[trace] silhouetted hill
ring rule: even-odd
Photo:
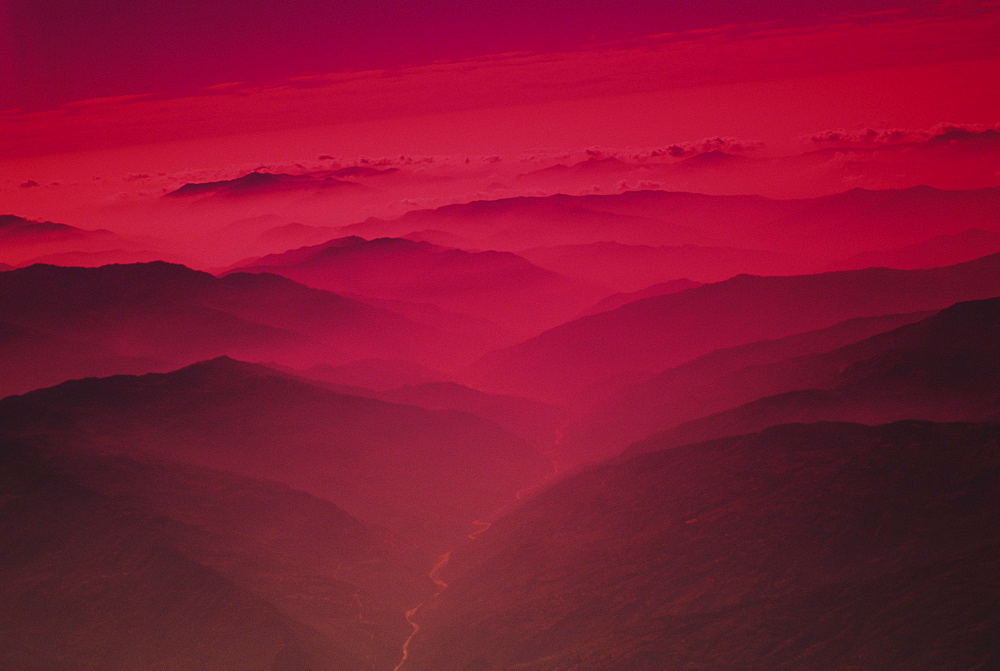
[[[650,374],[685,362],[718,349],[825,328],[847,319],[939,309],[959,301],[988,298],[1000,294],[1000,254],[970,262],[938,269],[912,270],[871,269],[787,277],[742,276],[670,295],[641,300],[608,312],[582,318],[550,330],[519,345],[485,356],[478,368],[478,385],[535,398],[578,402],[581,389],[630,370]]]
[[[630,454],[673,443],[678,444],[759,430],[770,425],[789,422],[850,421],[872,424],[909,419],[940,421],[1000,421],[1000,338],[1000,298],[988,300],[959,303],[931,317],[829,353],[794,359],[773,370],[759,370],[761,379],[777,379],[788,391],[765,397],[731,409],[685,423],[651,439],[629,447]]]
[[[445,345],[445,336],[428,326],[418,325],[394,313],[268,274],[233,274],[221,279],[177,265],[156,263],[88,268],[34,266],[0,274],[0,310],[8,324],[38,332],[51,341],[78,341],[80,350],[50,349],[54,360],[65,359],[73,363],[57,381],[49,374],[39,377],[40,383],[54,382],[73,376],[107,374],[107,366],[87,367],[85,353],[94,349],[120,356],[123,367],[118,371],[134,371],[134,359],[153,359],[159,368],[181,365],[223,354],[303,366],[384,355],[387,350],[402,358],[431,359],[430,364],[454,362],[456,354]],[[13,360],[18,355],[0,344],[0,356]],[[25,390],[20,384],[4,388],[2,394]],[[425,345],[430,341],[436,345],[431,351]]]
[[[442,576],[448,588],[420,614],[421,631],[411,644],[410,669],[828,669],[852,668],[961,669],[993,667],[1000,661],[997,568],[998,445],[1000,430],[996,425],[904,423],[875,427],[846,424],[789,425],[754,434],[658,452],[584,471],[550,487],[483,533],[452,559]]]
[[[1000,219],[999,187],[962,191],[948,191],[922,186],[900,189],[868,190],[859,188],[821,197],[780,200],[749,195],[711,195],[678,191],[642,190],[606,195],[519,197],[444,206],[436,209],[410,212],[395,220],[372,219],[340,229],[346,234],[372,237],[405,235],[413,231],[433,230],[459,236],[485,248],[514,251],[540,247],[593,244],[610,240],[622,245],[673,246],[690,245],[762,250],[832,262],[854,254],[915,244],[936,236],[955,234],[973,227],[997,232]]]
[[[690,278],[699,282],[721,281],[742,273],[777,275],[801,273],[817,269],[815,264],[783,254],[760,250],[688,245],[672,246],[625,245],[614,242],[599,242],[590,244],[534,248],[520,251],[520,255],[540,266],[571,277],[597,284],[606,284],[623,291],[633,291],[649,285],[679,278]]]
[[[886,267],[906,269],[938,267],[955,264],[976,259],[988,254],[1000,252],[1000,233],[974,229],[970,229],[953,235],[941,236],[916,244],[896,249],[876,251],[860,254],[834,264],[829,269],[845,270],[872,267]]]
[[[273,479],[339,505],[364,522],[384,527],[431,550],[453,535],[464,535],[472,521],[503,506],[521,489],[537,481],[551,470],[546,459],[498,426],[467,414],[450,411],[435,411],[336,393],[263,367],[221,358],[168,373],[80,380],[0,401],[0,423],[13,435],[46,436],[46,440],[83,450],[159,459],[228,471],[247,477]]]
[[[453,382],[429,382],[421,384],[403,386],[397,389],[379,394],[379,398],[392,402],[439,410],[448,409],[462,411],[494,422],[512,434],[520,437],[538,449],[547,449],[554,441],[558,430],[564,426],[571,416],[568,412],[557,407],[518,397],[484,393]]]
[[[353,236],[268,256],[240,265],[242,271],[275,273],[317,288],[340,293],[351,293],[383,299],[430,303],[444,309],[490,320],[521,333],[535,332],[565,320],[607,292],[542,269],[511,253],[499,252],[470,252],[397,238],[365,239]]]
[[[613,310],[632,302],[646,298],[671,294],[697,287],[702,286],[702,282],[696,282],[683,278],[649,286],[634,292],[613,294],[603,299],[579,316],[585,316]]]
[[[327,504],[315,502],[321,524],[294,516],[309,510],[309,502],[289,510],[303,495],[260,483],[192,471],[177,481],[177,470],[126,460],[53,460],[51,444],[42,450],[5,438],[0,441],[0,480],[4,496],[0,512],[0,623],[0,664],[13,669],[115,668],[193,668],[234,671],[248,669],[276,671],[366,668],[374,646],[357,644],[370,633],[345,612],[353,603],[344,593],[351,585],[336,582],[333,572],[315,570],[313,594],[299,592],[293,580],[303,569],[295,554],[326,541],[284,533],[282,554],[268,547],[275,525],[284,521],[296,530],[334,532],[340,558],[370,559],[379,555],[364,547],[364,530]],[[340,631],[320,633],[289,614],[283,607],[301,597],[324,600],[329,609],[328,620],[339,620]],[[277,604],[262,594],[281,585],[287,592]],[[236,512],[237,492],[250,507]],[[260,504],[271,504],[270,517],[260,515]],[[266,555],[283,556],[283,562],[263,562]],[[119,480],[117,476],[138,477],[137,483]],[[104,487],[106,477],[123,487]],[[153,482],[152,491],[141,491],[141,485]],[[268,574],[247,580],[255,570]]]
[[[64,239],[81,239],[94,235],[110,235],[110,231],[88,231],[69,225],[44,221],[35,221],[11,214],[0,215],[0,238],[9,244],[26,241]]]
[[[360,188],[357,183],[335,178],[332,174],[310,173],[299,175],[259,172],[252,172],[238,178],[212,182],[186,184],[168,193],[164,197],[175,198],[205,196],[228,197],[241,197],[270,194],[282,192],[306,190],[323,190],[333,188]]]
[[[928,317],[933,313],[921,313],[852,319],[825,329],[718,350],[629,386],[594,407],[567,429],[559,451],[561,459],[570,463],[593,461],[613,456],[630,444],[656,432],[772,394],[824,383],[832,379],[847,365],[878,351],[877,342],[870,347],[845,348],[841,354],[827,353]],[[892,340],[882,340],[882,347],[890,347]]]
[[[40,256],[79,253],[96,253],[122,246],[125,240],[119,236],[107,230],[87,230],[65,224],[46,221],[35,221],[11,214],[0,215],[0,262],[15,266],[23,265]]]
[[[72,339],[71,333],[64,337],[44,333],[38,330],[0,321],[0,364],[3,370],[3,376],[0,380],[0,397],[21,393],[45,386],[50,386],[69,379],[94,375],[110,375],[118,373],[141,373],[156,369],[162,364],[156,359],[123,356],[95,342],[90,343]]]

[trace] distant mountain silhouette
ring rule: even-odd
[[[58,223],[33,221],[16,215],[6,214],[0,216],[0,238],[9,243],[28,240],[43,239],[80,239],[85,238],[89,235],[109,235],[110,231],[87,231],[76,227]]]
[[[234,198],[303,190],[324,190],[332,188],[360,188],[356,182],[337,179],[331,174],[310,173],[299,175],[293,175],[280,173],[252,172],[237,178],[227,180],[199,183],[188,183],[168,193],[164,197],[174,198],[214,196]]]
[[[388,391],[404,386],[446,381],[447,377],[443,373],[409,362],[393,359],[364,359],[337,366],[321,364],[300,372],[301,376],[337,385],[350,386],[376,391]]]
[[[511,253],[499,252],[471,252],[397,238],[365,239],[353,235],[315,246],[301,248],[240,264],[239,269],[245,272],[268,272],[282,275],[311,286],[339,293],[352,293],[384,299],[431,303],[444,309],[490,320],[521,333],[536,332],[565,320],[607,292],[542,269]]]
[[[670,246],[692,245],[764,250],[832,262],[858,253],[919,243],[935,236],[948,235],[975,228],[1000,232],[1000,187],[961,191],[947,191],[921,186],[902,189],[868,190],[859,188],[821,197],[779,200],[749,195],[716,195],[660,190],[639,190],[607,195],[520,197],[443,206],[436,209],[410,212],[394,220],[372,219],[340,229],[346,234],[373,237],[406,235],[414,231],[435,230],[471,240],[480,247],[517,252],[529,248],[589,244],[610,241],[625,245]]]
[[[559,429],[566,424],[570,417],[568,412],[553,406],[518,397],[488,394],[451,382],[429,382],[421,384],[403,386],[395,390],[383,392],[377,396],[388,401],[432,409],[450,409],[465,412],[493,422],[539,449],[546,449],[552,444]]]
[[[690,280],[686,278],[655,284],[633,292],[613,294],[603,299],[584,312],[579,316],[585,316],[613,310],[629,303],[646,298],[671,294],[704,285],[703,283]]]
[[[430,365],[443,363],[438,353],[450,356],[444,335],[429,326],[419,325],[389,311],[304,286],[284,278],[265,274],[233,274],[220,279],[182,266],[160,263],[106,266],[94,269],[35,266],[0,274],[0,308],[7,322],[58,339],[81,342],[83,350],[98,348],[127,359],[151,359],[163,366],[177,366],[222,354],[302,366],[378,356],[389,350],[401,357],[413,355],[423,360],[427,341],[435,344]],[[75,376],[87,370],[77,365],[70,373]],[[52,353],[73,361],[73,353]],[[92,369],[87,374],[104,374],[106,369]],[[0,358],[7,349],[0,343]]]
[[[909,419],[940,421],[1000,421],[1000,340],[995,337],[1000,328],[1000,298],[988,300],[959,303],[931,317],[825,354],[806,356],[770,370],[759,370],[760,379],[779,380],[775,387],[785,386],[783,393],[768,395],[740,406],[685,423],[629,448],[629,454],[663,446],[755,431],[780,422],[851,421],[872,424]]]
[[[715,238],[703,234],[679,217],[668,219],[659,218],[665,212],[659,211],[652,214],[617,213],[597,206],[586,198],[558,194],[544,197],[518,197],[495,200],[485,200],[409,212],[394,220],[372,219],[342,228],[345,234],[362,236],[367,238],[406,235],[414,231],[431,230],[452,234],[476,243],[479,247],[513,252],[534,247],[589,243],[611,240],[624,244],[673,245],[716,243]],[[619,196],[607,196],[614,202]]]
[[[12,394],[22,393],[41,387],[50,386],[69,379],[95,375],[110,375],[118,373],[141,373],[158,369],[162,364],[159,359],[125,356],[110,349],[97,342],[83,342],[73,338],[71,333],[66,333],[62,336],[0,321],[0,364],[3,370],[3,376],[0,380],[0,398]]]
[[[630,371],[651,374],[719,349],[829,327],[846,319],[940,309],[959,301],[989,298],[1000,294],[1000,254],[949,267],[923,270],[872,269],[787,277],[742,276],[670,295],[644,299],[609,312],[585,317],[547,331],[517,346],[488,355],[478,364],[475,379],[482,385],[507,393],[560,402],[583,402],[581,391],[605,379]]]
[[[863,253],[833,264],[828,270],[845,270],[872,267],[885,267],[907,269],[937,267],[955,264],[976,259],[986,255],[1000,252],[1000,233],[974,229],[970,229],[953,235],[939,236],[927,241],[896,249]]]
[[[851,319],[825,329],[718,350],[630,385],[595,406],[566,430],[559,457],[567,463],[581,463],[611,457],[630,444],[650,435],[689,421],[773,394],[820,384],[835,377],[845,366],[890,347],[894,340],[888,337],[861,348],[850,345],[922,320],[935,313],[920,313]]]
[[[846,424],[781,425],[759,433],[662,451],[584,471],[550,487],[456,552],[441,578],[449,585],[421,614],[421,634],[413,640],[408,669],[753,669],[858,668],[961,669],[992,666],[999,660],[996,568],[998,485],[995,452],[1000,433],[996,425],[903,423],[874,427]]]
[[[794,274],[816,270],[816,264],[782,254],[758,250],[687,245],[670,247],[662,246],[624,245],[613,242],[598,242],[593,244],[535,248],[520,251],[519,255],[540,266],[571,277],[597,284],[606,284],[623,291],[634,291],[650,285],[680,278],[689,278],[699,282],[721,281],[742,273],[775,275]]]
[[[108,230],[87,230],[65,224],[42,221],[34,221],[11,214],[0,215],[0,261],[8,265],[19,266],[32,262],[34,258],[52,255],[95,253],[105,253],[123,245],[127,241]]]
[[[245,477],[273,479],[340,505],[363,522],[384,527],[429,549],[453,535],[463,536],[470,522],[501,507],[520,489],[534,483],[550,470],[546,459],[497,425],[463,413],[430,410],[337,393],[261,366],[220,358],[168,373],[80,380],[0,401],[0,422],[12,436],[47,435],[47,440],[82,450],[164,460],[233,472]]]

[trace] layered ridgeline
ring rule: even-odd
[[[998,353],[994,336],[1000,328],[1000,298],[957,304],[929,317],[924,313],[852,320],[828,329],[714,352],[630,386],[601,403],[567,429],[563,447],[566,459],[582,461],[611,456],[627,445],[657,431],[674,430],[680,443],[751,431],[782,421],[842,420],[881,423],[898,419],[979,420],[994,401]]]
[[[1000,430],[995,425],[904,423],[873,427],[851,424],[782,425],[759,433],[657,452],[585,471],[547,489],[455,554],[440,578],[449,585],[421,615],[421,632],[412,642],[406,669],[745,669],[864,668],[962,669],[991,667],[997,660],[997,521]]]
[[[599,392],[611,391],[630,375],[648,375],[720,349],[827,328],[848,319],[941,309],[958,301],[989,298],[1000,294],[1000,254],[948,267],[916,270],[871,269],[785,277],[742,276],[668,295],[643,299],[604,313],[584,317],[545,332],[518,345],[486,356],[475,369],[474,378],[482,385],[499,391],[586,407]]]
[[[614,456],[631,443],[674,426],[772,394],[818,384],[820,372],[828,374],[832,365],[837,372],[837,359],[822,359],[823,354],[931,316],[933,311],[851,319],[827,328],[718,350],[653,375],[637,375],[640,380],[595,403],[593,407],[566,427],[559,458],[570,463],[590,462]],[[830,364],[821,370],[804,364],[811,355]]]
[[[532,259],[559,258],[559,249],[548,251],[539,248],[587,245],[603,242],[620,243],[605,250],[616,256],[603,255],[609,262],[635,245],[636,261],[657,253],[647,247],[682,247],[686,245],[723,249],[689,249],[690,257],[675,257],[687,264],[700,258],[714,274],[724,265],[733,268],[732,248],[747,250],[742,273],[758,269],[767,261],[787,270],[797,256],[828,264],[856,254],[920,243],[937,236],[951,235],[975,228],[999,233],[1000,207],[997,187],[963,191],[944,191],[921,186],[906,189],[873,191],[858,189],[816,198],[779,200],[749,195],[723,196],[660,190],[628,191],[611,195],[557,195],[470,202],[411,212],[392,220],[372,219],[340,229],[346,234],[366,237],[399,237],[422,231],[456,236],[476,248],[510,251],[531,250]],[[680,254],[683,250],[660,252]]]
[[[421,544],[430,553],[451,536],[462,536],[472,521],[506,504],[517,491],[536,482],[551,470],[547,460],[521,440],[488,421],[452,410],[430,410],[332,391],[266,367],[220,358],[167,373],[79,380],[3,400],[0,405],[4,433],[87,453],[140,455],[237,473],[246,477],[273,479],[337,504],[366,523],[377,525]]]
[[[80,380],[2,400],[0,408],[5,500],[0,519],[10,543],[0,555],[4,568],[4,648],[0,661],[15,668],[63,668],[67,665],[109,668],[328,669],[392,668],[410,628],[403,614],[434,589],[425,572],[435,556],[467,533],[476,519],[491,515],[551,471],[547,459],[495,424],[457,411],[435,411],[338,393],[261,366],[217,358],[170,373]]]
[[[354,236],[332,240],[322,244],[270,255],[240,264],[239,271],[275,273],[319,289],[383,299],[432,304],[443,309],[489,320],[515,332],[527,335],[558,324],[572,317],[610,292],[541,268],[512,253],[491,251],[473,252],[399,238],[381,238],[369,240]]]
[[[181,466],[136,455],[100,456],[90,453],[64,453],[62,445],[28,443],[4,437],[0,441],[0,480],[4,494],[0,515],[0,532],[7,541],[0,550],[0,665],[10,669],[129,668],[308,670],[389,668],[408,629],[400,611],[425,592],[418,565],[387,541],[331,503],[279,484],[187,465]]]
[[[810,355],[749,371],[726,380],[737,387],[759,383],[759,399],[675,426],[649,440],[631,445],[630,453],[755,431],[774,424],[787,422],[848,421],[876,424],[905,419],[921,419],[935,421],[1000,421],[1000,320],[1000,298],[957,304],[927,319],[824,354]]]
[[[0,342],[0,356],[5,372],[0,395],[19,393],[74,377],[163,370],[222,355],[258,361],[273,361],[303,367],[391,355],[434,367],[453,365],[481,346],[454,331],[444,318],[441,328],[417,322],[385,308],[308,287],[275,275],[239,273],[220,278],[176,264],[155,263],[78,268],[39,265],[0,273],[0,327],[10,335]]]

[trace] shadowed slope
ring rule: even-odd
[[[491,423],[462,413],[428,410],[332,392],[260,366],[219,358],[170,373],[80,380],[0,401],[0,416],[8,431],[23,435],[39,435],[82,449],[159,458],[276,480],[337,503],[364,522],[384,526],[431,549],[453,535],[463,535],[471,521],[504,505],[517,491],[543,477],[550,469],[546,460],[522,442]]]
[[[583,472],[551,487],[490,528],[451,561],[443,577],[449,586],[423,615],[421,634],[413,642],[409,669],[730,669],[876,668],[945,669],[987,668],[1000,661],[997,570],[998,427],[906,423],[871,428],[848,424],[784,425],[757,434],[658,452]]]
[[[1000,293],[1000,254],[953,266],[924,270],[872,269],[787,277],[742,276],[670,295],[639,300],[610,312],[585,317],[548,331],[517,346],[488,355],[479,363],[477,379],[481,384],[509,393],[562,402],[580,402],[590,386],[629,371],[650,373],[689,361],[717,349],[824,328],[852,318],[940,309],[958,301],[988,298]]]
[[[73,376],[109,373],[108,366],[88,366],[87,352],[95,349],[123,360],[118,372],[135,371],[134,358],[158,361],[145,370],[181,365],[223,354],[303,366],[377,356],[389,351],[402,358],[431,359],[430,364],[454,362],[455,353],[447,347],[441,334],[431,327],[418,325],[394,313],[267,274],[234,274],[221,279],[177,265],[158,263],[82,268],[34,266],[0,274],[0,309],[6,322],[26,333],[32,331],[51,342],[79,342],[80,355],[71,348],[54,348],[51,355],[74,362],[60,379],[47,375],[0,391],[5,394],[24,390],[24,384],[54,382]],[[16,353],[0,345],[0,357],[15,358]]]
[[[213,526],[172,519],[117,493],[106,493],[92,487],[105,465],[100,462],[58,464],[35,448],[5,439],[0,447],[0,477],[4,494],[0,508],[0,566],[0,664],[17,669],[115,668],[154,668],[276,671],[368,668],[363,659],[350,652],[351,636],[324,637],[245,587],[231,581],[233,565],[264,549],[261,539],[244,532],[240,543],[228,543],[227,561],[203,561],[195,556],[227,549],[227,543],[212,537]],[[212,481],[213,489],[233,484],[259,495],[270,494],[277,518],[288,512],[281,505],[284,492],[262,484],[223,478]],[[219,503],[212,488],[205,490],[187,481],[179,497],[190,504]],[[132,462],[129,470],[165,484],[171,482],[171,470],[156,471]],[[211,519],[212,510],[200,514]]]
[[[771,394],[817,384],[836,375],[848,361],[854,362],[867,354],[863,348],[847,348],[854,358],[827,356],[822,354],[920,320],[931,315],[923,313],[852,319],[826,329],[719,350],[665,371],[628,387],[600,402],[566,430],[566,435],[560,449],[561,458],[571,463],[592,461],[613,456],[631,443],[658,431]]]
[[[741,406],[683,424],[629,448],[630,453],[758,430],[773,424],[789,422],[848,421],[874,424],[910,418],[937,421],[1000,421],[1000,338],[1000,298],[958,304],[924,320],[831,352],[794,359],[769,370],[757,371],[764,378],[776,379],[792,391],[764,397]]]
[[[542,269],[511,253],[490,251],[472,252],[398,238],[365,239],[350,237],[333,240],[323,244],[270,255],[242,265],[245,271],[276,273],[311,286],[340,293],[351,293],[383,299],[430,303],[445,309],[493,321],[521,333],[534,332],[568,319],[607,292]]]

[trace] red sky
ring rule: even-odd
[[[121,0],[7,0],[1,4],[6,29],[3,80],[14,84],[0,89],[0,108],[46,109],[73,100],[136,94],[185,95],[221,82],[241,81],[254,85],[273,84],[294,76],[417,65],[515,51],[546,53],[652,34],[767,22],[780,26],[824,24],[836,16],[905,9],[917,14],[940,13],[940,3],[893,0],[843,0],[834,4],[812,0],[722,0],[649,2],[645,0],[498,0],[476,3],[447,0],[379,0],[372,2],[334,2],[294,0],[278,3],[255,0],[174,0],[168,3]],[[963,3],[948,3],[951,14]]]
[[[1000,118],[996,83],[1000,78],[1000,3],[855,0],[836,4],[809,2],[531,2],[524,0],[484,3],[434,1],[358,3],[234,1],[150,3],[86,0],[74,2],[6,0],[0,3],[0,63],[5,84],[0,91],[0,196],[17,205],[17,185],[29,179],[44,184],[139,172],[205,169],[244,163],[314,159],[317,154],[351,155],[496,153],[592,146],[656,146],[723,134],[763,142],[774,151],[789,150],[800,136],[832,128],[926,128],[941,122],[993,124]]]

